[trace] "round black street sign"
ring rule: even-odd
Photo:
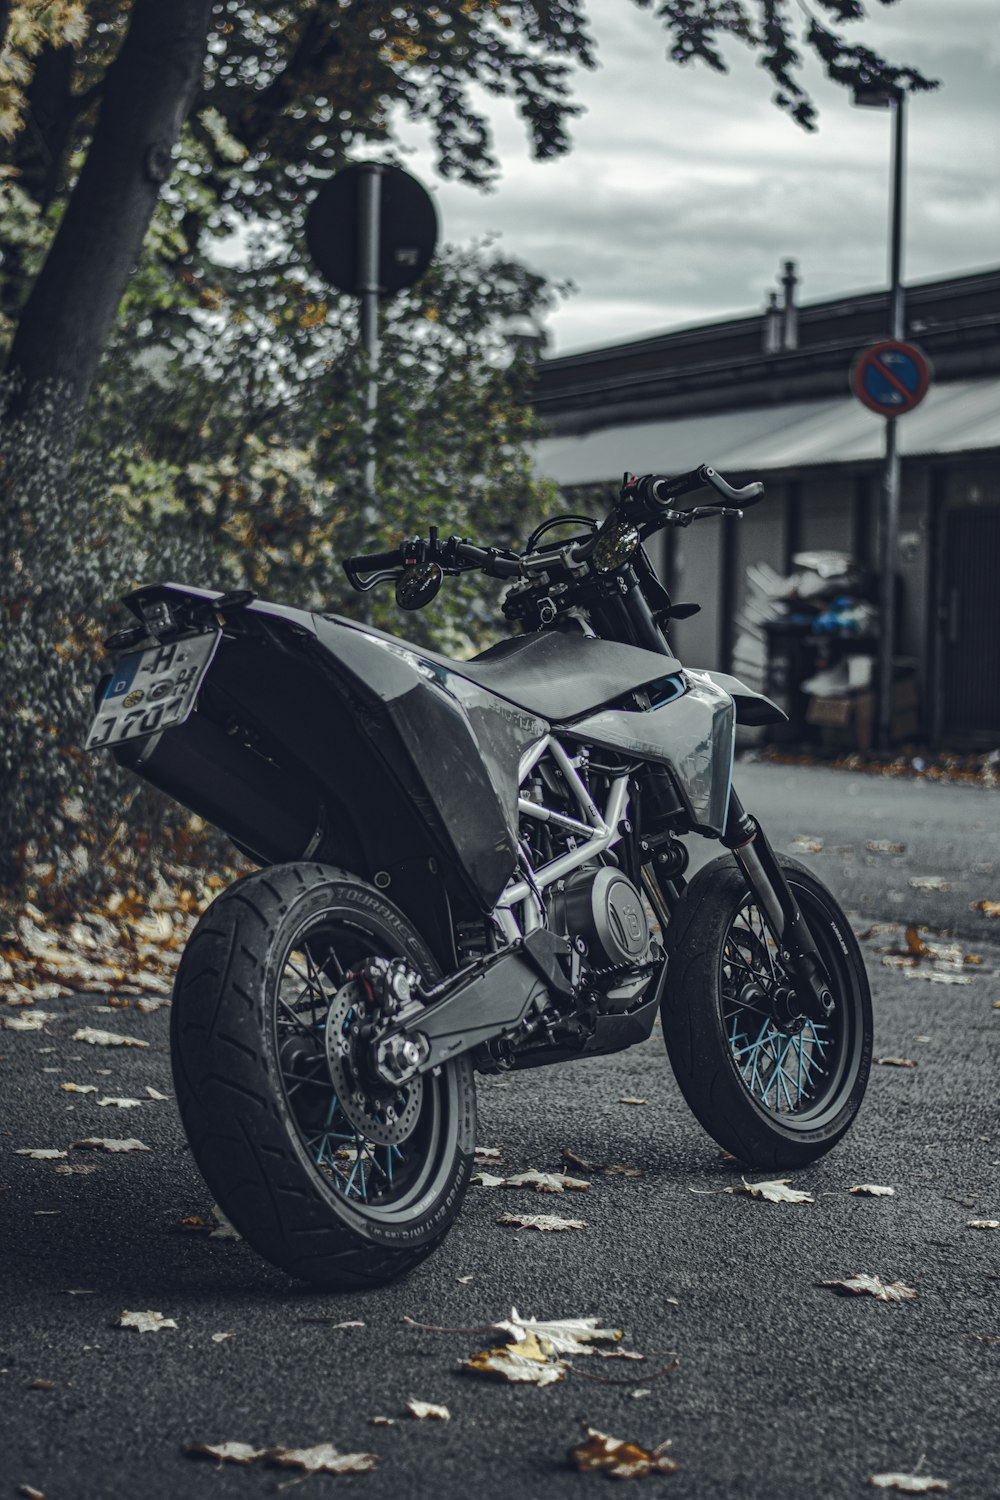
[[[399,167],[379,166],[381,203],[379,245],[379,292],[385,296],[412,285],[428,268],[436,246],[438,227],[434,202],[422,184]],[[310,207],[306,221],[306,240],[312,259],[323,276],[337,289],[354,295],[359,291],[358,259],[359,217],[359,188],[362,175],[373,170],[370,164],[354,164],[338,172],[323,185]]]

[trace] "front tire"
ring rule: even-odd
[[[439,977],[433,958],[403,914],[372,887],[348,874],[322,865],[299,863],[269,868],[241,879],[212,903],[191,935],[176,976],[172,1014],[173,1072],[179,1108],[191,1149],[213,1195],[241,1236],[274,1265],[313,1284],[338,1289],[384,1284],[413,1268],[437,1247],[457,1216],[472,1171],[476,1118],[474,1074],[467,1059],[459,1058],[410,1085],[388,1104],[340,1103],[333,1081],[327,1035],[330,1016],[337,1028],[334,1043],[356,1031],[348,973],[368,957],[402,958],[428,981]],[[360,1079],[340,1067],[341,1090]]]
[[[873,1027],[870,991],[860,950],[844,914],[830,892],[800,863],[779,855],[785,875],[807,921],[836,1001],[827,1023],[806,1022],[798,1033],[781,1030],[760,1005],[760,991],[785,978],[776,947],[732,856],[724,856],[702,869],[691,883],[670,926],[668,983],[661,1010],[663,1033],[670,1061],[683,1095],[702,1126],[725,1150],[757,1169],[801,1167],[831,1149],[851,1127],[863,1099],[871,1066]]]

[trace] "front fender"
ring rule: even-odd
[[[712,671],[705,673],[715,684],[731,695],[736,706],[736,718],[738,723],[752,727],[787,721],[788,715],[769,698],[750,689],[738,679],[729,674]]]

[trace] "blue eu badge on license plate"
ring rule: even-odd
[[[96,749],[147,736],[184,722],[191,713],[197,694],[215,654],[221,632],[211,630],[121,657],[117,662],[85,742],[85,749]]]

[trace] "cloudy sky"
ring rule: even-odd
[[[431,151],[411,125],[404,128],[405,162],[434,191],[446,240],[459,243],[497,233],[504,248],[553,280],[571,279],[577,289],[548,320],[551,353],[760,309],[785,257],[799,261],[804,302],[882,286],[886,281],[890,140],[889,111],[854,108],[845,92],[825,80],[818,62],[803,74],[820,110],[819,132],[807,134],[770,102],[770,79],[735,40],[726,45],[730,74],[724,78],[697,64],[679,67],[665,57],[665,38],[654,16],[625,0],[588,0],[601,67],[577,74],[576,98],[587,110],[573,128],[574,150],[560,162],[532,163],[513,107],[484,98],[504,174],[488,195],[435,177]],[[1000,264],[1000,6],[997,0],[900,0],[888,7],[870,0],[871,17],[849,30],[893,61],[913,64],[942,82],[940,90],[908,101],[908,166],[904,278],[914,282]]]

